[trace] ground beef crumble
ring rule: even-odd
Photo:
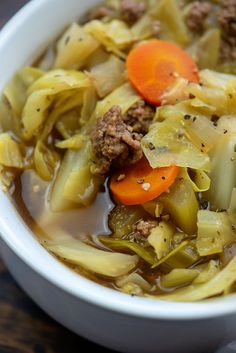
[[[236,36],[236,0],[224,0],[220,2],[222,7],[219,14],[219,22],[225,34],[229,36]]]
[[[221,3],[221,8],[219,13],[218,20],[222,30],[221,55],[221,62],[231,61],[236,59],[236,0],[222,0]]]
[[[188,13],[187,12],[186,22],[189,29],[194,32],[201,32],[204,28],[204,24],[205,20],[210,13],[212,9],[212,5],[207,1],[194,1],[190,6]]]
[[[138,19],[144,15],[147,9],[146,3],[144,2],[137,2],[134,0],[121,0],[120,10],[121,12],[121,16],[124,21],[129,23],[133,23],[137,21]]]
[[[140,100],[131,107],[124,116],[124,121],[127,125],[131,126],[134,132],[140,133],[144,135],[148,132],[149,128],[150,125],[153,120],[155,114],[155,110],[150,105],[146,104],[144,100]]]
[[[138,233],[142,236],[144,237],[148,237],[150,234],[151,230],[157,226],[158,224],[158,222],[154,220],[144,220],[142,219],[133,225],[133,231],[134,233]]]
[[[113,106],[103,117],[99,118],[95,127],[91,135],[91,140],[95,156],[95,164],[94,173],[101,175],[107,174],[111,168],[121,168],[126,165],[133,164],[142,158],[142,151],[140,142],[143,135],[131,131],[133,130],[123,120],[122,112],[120,106]]]

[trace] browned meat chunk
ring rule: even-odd
[[[88,22],[93,20],[98,19],[98,20],[108,16],[110,16],[112,15],[114,11],[111,7],[104,5],[97,7],[92,10],[88,13],[87,12],[86,18],[86,22]]]
[[[145,2],[137,2],[134,0],[121,0],[121,8],[120,6],[121,12],[121,16],[123,20],[129,23],[133,23],[137,21],[139,18],[143,16],[146,11],[147,8]]]
[[[151,230],[157,226],[158,224],[158,222],[154,220],[149,220],[145,221],[141,219],[133,226],[133,229],[134,233],[140,233],[138,234],[144,237],[148,237],[150,234]]]
[[[104,116],[98,119],[96,126],[91,135],[91,139],[96,159],[94,172],[97,174],[103,175],[108,173],[111,167],[115,168],[119,168],[136,162],[142,158],[142,152],[140,143],[142,135],[132,132],[132,129],[124,123],[121,108],[118,106],[113,106]]]
[[[207,1],[194,1],[191,5],[188,12],[186,20],[187,25],[190,30],[194,32],[199,32],[203,30],[204,26],[204,22],[207,17],[210,13],[212,9],[212,5]]]
[[[222,6],[221,10],[219,14],[219,22],[223,30],[225,35],[230,36],[236,36],[236,0],[223,0],[222,2]]]
[[[133,131],[138,133],[145,134],[148,132],[149,128],[150,125],[153,120],[155,114],[155,110],[150,106],[145,103],[145,101],[141,100],[140,100],[132,106],[124,116],[124,122],[128,125],[132,127]]]
[[[221,46],[221,62],[231,61],[236,59],[236,0],[225,0],[221,2],[221,11],[220,9],[218,20],[223,32]]]
[[[220,55],[220,61],[223,62],[231,61],[236,60],[236,37],[231,37],[225,38],[223,37],[221,42]]]

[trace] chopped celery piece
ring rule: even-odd
[[[146,213],[141,207],[137,206],[129,206],[119,205],[114,208],[114,209],[111,214],[109,222],[109,225],[113,232],[115,238],[121,238],[128,235],[128,234],[132,233],[133,229],[133,225],[138,221],[144,216],[146,215]]]
[[[121,239],[117,239],[110,237],[99,237],[99,240],[104,244],[112,248],[119,249],[128,249],[134,252],[141,258],[151,265],[154,265],[156,261],[156,257],[154,253],[151,249],[147,249],[141,246],[136,243]]]
[[[178,252],[169,258],[165,263],[172,268],[186,268],[191,266],[195,263],[200,259],[200,257],[197,251],[195,243],[193,241],[189,243],[185,246],[186,247],[181,248]]]

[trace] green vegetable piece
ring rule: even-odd
[[[225,212],[215,212],[207,210],[200,210],[198,213],[198,223],[197,221],[198,229],[198,234],[196,244],[198,252],[202,256],[206,256],[216,254],[222,252],[225,245],[229,244],[234,241],[235,241],[236,237],[232,228],[232,223],[227,213]]]
[[[79,240],[69,236],[66,236],[61,238],[59,233],[59,238],[52,241],[45,241],[44,246],[50,251],[59,257],[73,264],[81,266],[86,269],[93,272],[106,276],[113,277],[118,277],[124,275],[128,273],[135,268],[138,262],[138,256],[105,251],[98,249],[86,244]]]
[[[134,252],[141,258],[151,265],[154,265],[156,261],[156,257],[152,250],[149,250],[144,248],[136,243],[121,239],[117,239],[109,237],[99,237],[99,240],[106,245],[112,248],[119,249],[128,249]]]
[[[190,243],[187,241],[183,241],[183,242],[171,251],[165,256],[162,258],[156,263],[155,262],[153,266],[151,267],[154,268],[155,268],[159,266],[164,263],[168,263],[169,259],[176,255],[180,251],[184,248],[186,248],[184,247]]]
[[[207,31],[199,41],[197,47],[197,62],[200,69],[212,69],[216,68],[217,65],[219,61],[220,48],[221,42],[221,34],[219,29],[214,28]]]
[[[175,290],[173,293],[163,294],[165,295],[151,296],[163,300],[173,301],[188,302],[198,301],[218,295],[222,294],[226,290],[236,281],[236,270],[235,272],[236,264],[236,255],[223,270],[222,270],[206,283],[196,284],[192,284],[186,287]]]
[[[171,246],[172,237],[173,237],[175,229],[174,226],[170,223],[164,222],[160,222],[159,225],[152,229],[150,234],[148,238],[148,241],[150,244],[154,249],[157,256],[157,259],[160,259],[169,253]]]
[[[19,168],[19,169],[23,168],[23,160],[19,145],[16,141],[12,139],[12,137],[7,133],[3,133],[1,134],[0,135],[0,165],[7,167]]]
[[[43,180],[48,181],[52,180],[54,173],[56,167],[60,160],[60,156],[54,151],[48,148],[43,142],[39,140],[36,145],[34,153],[34,163],[35,169],[38,174]]]
[[[173,269],[171,272],[166,275],[162,276],[161,275],[160,283],[161,287],[166,288],[174,288],[189,284],[199,275],[199,271],[194,269]]]
[[[176,42],[181,45],[185,46],[189,41],[189,37],[187,29],[177,0],[160,0],[154,8],[152,15],[161,22],[162,29],[161,33],[163,39],[172,41]]]
[[[194,264],[195,263],[200,259],[200,257],[193,242],[191,242],[182,248],[174,255],[167,259],[166,264],[170,266],[172,268],[187,268]]]
[[[132,228],[134,224],[138,221],[144,216],[146,215],[146,213],[141,207],[137,206],[130,206],[128,207],[123,205],[119,205],[114,208],[114,209],[111,214],[110,218],[109,225],[112,231],[113,231],[114,237],[119,238],[121,238],[130,234],[133,230]]]
[[[172,117],[161,122],[157,122],[151,125],[149,132],[143,138],[141,143],[143,151],[152,168],[163,167],[174,165],[182,167],[189,167],[193,169],[197,169],[209,171],[210,167],[210,160],[208,155],[200,148],[196,147],[185,131],[184,127],[179,118],[175,116],[170,116]],[[149,147],[151,143],[156,148],[150,149]]]
[[[188,234],[195,234],[197,229],[196,228],[197,217],[198,207],[198,203],[190,181],[181,179],[176,182],[171,189],[169,193],[165,193],[162,197],[159,198],[160,202],[163,203],[165,211],[171,214],[173,219],[181,230]]]

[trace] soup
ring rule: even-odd
[[[71,24],[57,41],[51,45],[33,66],[19,70],[5,88],[0,102],[0,178],[3,189],[10,194],[20,214],[44,247],[71,269],[98,283],[132,295],[149,296],[165,300],[194,301],[235,292],[236,238],[236,124],[235,27],[236,1],[191,1],[161,0],[157,1],[109,0],[85,15],[79,22]]]

